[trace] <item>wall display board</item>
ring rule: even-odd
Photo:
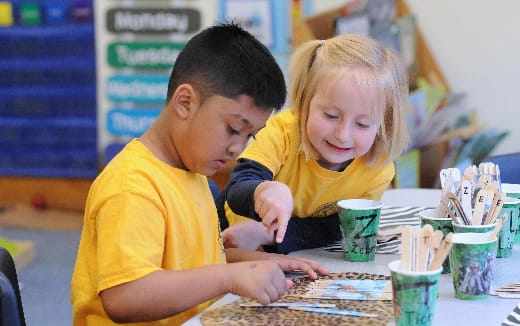
[[[97,161],[96,110],[95,94],[96,90],[93,8],[90,0],[12,0],[0,2],[0,176],[21,176],[82,178],[95,176],[98,170]]]
[[[288,78],[287,71],[290,54],[292,50],[291,42],[292,20],[296,18],[300,18],[305,13],[307,8],[306,1],[302,0],[218,0],[219,21],[231,21],[238,22],[244,29],[248,31],[264,44],[271,52],[277,61],[285,76],[287,82]]]
[[[162,109],[165,101],[169,76],[175,59],[190,37],[206,27],[216,22],[216,1],[208,0],[179,0],[175,1],[155,0],[137,0],[133,1],[123,0],[94,0],[96,19],[96,46],[98,90],[97,94],[98,112],[98,148],[102,165],[106,164],[129,140],[142,134],[151,124]]]

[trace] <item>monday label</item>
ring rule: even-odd
[[[181,50],[185,45],[185,43],[157,42],[116,42],[110,44],[107,49],[108,62],[110,66],[117,68],[122,68],[127,67],[147,69],[168,69],[172,68],[173,64]]]
[[[201,16],[200,11],[192,8],[112,8],[107,11],[106,16],[106,27],[108,31],[116,33],[123,33],[127,32],[136,33],[181,33],[185,34],[197,31],[201,28]]]
[[[115,75],[108,78],[107,85],[107,96],[110,101],[117,102],[157,103],[164,103],[166,98],[169,76],[153,75]]]

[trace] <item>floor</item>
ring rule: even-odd
[[[81,231],[51,231],[14,228],[0,228],[0,237],[4,237],[10,240],[30,241],[34,242],[35,254],[34,260],[17,273],[19,280],[24,311],[27,325],[50,326],[72,325],[72,312],[70,302],[70,283]]]

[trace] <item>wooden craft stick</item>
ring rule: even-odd
[[[506,214],[504,214],[497,224],[493,230],[489,235],[488,238],[489,241],[493,241],[497,236],[498,233],[502,227],[504,222],[507,217],[506,218]]]
[[[334,308],[337,306],[334,304],[315,303],[301,302],[279,302],[271,303],[267,305],[263,305],[259,303],[255,302],[250,302],[252,303],[244,303],[240,304],[240,307],[257,307],[261,308],[278,307],[303,307],[324,308]]]
[[[462,206],[459,199],[456,195],[452,193],[448,193],[448,196],[453,208],[455,209],[455,216],[459,216],[465,225],[466,224],[470,224],[470,222],[469,217],[466,216],[463,211]]]
[[[501,192],[495,208],[493,214],[488,221],[488,224],[494,224],[504,204],[505,199],[506,195],[504,192]]]
[[[481,174],[478,179],[477,184],[476,186],[484,189],[489,183],[491,180],[489,175],[483,175]]]
[[[413,233],[412,231],[413,236],[412,251],[412,270],[417,272],[420,268],[420,249],[421,247],[423,230],[420,228],[414,228]]]
[[[501,292],[497,294],[499,296],[497,297],[512,299],[520,299],[520,293],[505,293]]]
[[[513,288],[498,288],[494,290],[497,292],[516,292],[520,293],[520,288],[515,287]]]
[[[499,187],[498,188],[500,192],[501,190],[501,179],[499,166],[498,163],[495,167],[496,173],[496,179],[498,183]]]
[[[411,264],[412,258],[411,248],[412,240],[412,232],[411,227],[407,225],[408,226],[401,226],[401,260],[400,265],[401,269],[406,270],[411,270],[412,266]]]
[[[465,224],[464,222],[460,220],[456,215],[455,217],[454,211],[450,209],[447,210],[448,215],[452,220],[455,224]]]
[[[417,271],[426,271],[430,251],[431,243],[431,237],[433,233],[433,227],[429,224],[424,225],[419,234],[418,261],[418,266]]]
[[[494,180],[492,181],[487,185],[486,190],[496,192],[494,191],[498,191],[498,186],[499,188],[498,181]]]
[[[352,316],[363,317],[378,317],[378,315],[376,314],[362,312],[349,310],[332,309],[326,308],[317,308],[295,307],[288,307],[288,309],[295,310],[310,312],[333,314]]]
[[[435,231],[434,231],[430,239],[430,253],[429,257],[428,266],[430,265],[440,246],[442,239],[443,235],[441,230],[437,230]]]
[[[463,177],[469,180],[473,183],[474,182],[475,174],[473,169],[472,166],[469,166],[464,170]]]
[[[442,188],[442,190],[439,208],[438,207],[437,213],[438,217],[444,217],[448,209],[449,198],[448,197],[448,193],[450,193],[454,182],[453,178],[449,175],[448,175],[445,180],[444,185]]]
[[[473,184],[468,180],[465,180],[461,181],[461,206],[465,216],[467,217],[472,216],[472,202],[471,204],[472,198],[472,188]]]
[[[428,269],[429,271],[438,269],[442,264],[448,255],[452,246],[453,242],[452,244],[453,232],[452,234],[451,232],[446,235],[445,239],[441,242],[439,249],[433,259],[433,260]]]
[[[481,225],[485,206],[485,202],[487,194],[486,195],[486,190],[482,189],[477,193],[477,199],[476,197],[475,205],[473,211],[473,215],[471,220],[471,224],[474,225]]]
[[[489,224],[489,223],[492,219],[494,215],[494,213],[496,209],[497,204],[500,199],[500,192],[497,191],[499,190],[495,190],[493,193],[493,198],[490,209],[485,219],[483,219],[482,224]]]

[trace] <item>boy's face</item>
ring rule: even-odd
[[[331,170],[341,170],[348,161],[365,154],[370,150],[379,129],[380,123],[369,114],[376,103],[375,91],[367,87],[361,87],[350,77],[338,77],[337,72],[321,79],[316,91],[310,102],[307,126],[307,137],[317,154],[320,165]]]
[[[183,163],[187,170],[200,173],[208,176],[212,175],[238,156],[243,150],[251,137],[264,127],[266,122],[272,111],[255,106],[252,98],[246,95],[240,95],[235,100],[223,96],[213,95],[200,104],[188,122],[188,126],[182,145],[178,147],[179,154]]]

